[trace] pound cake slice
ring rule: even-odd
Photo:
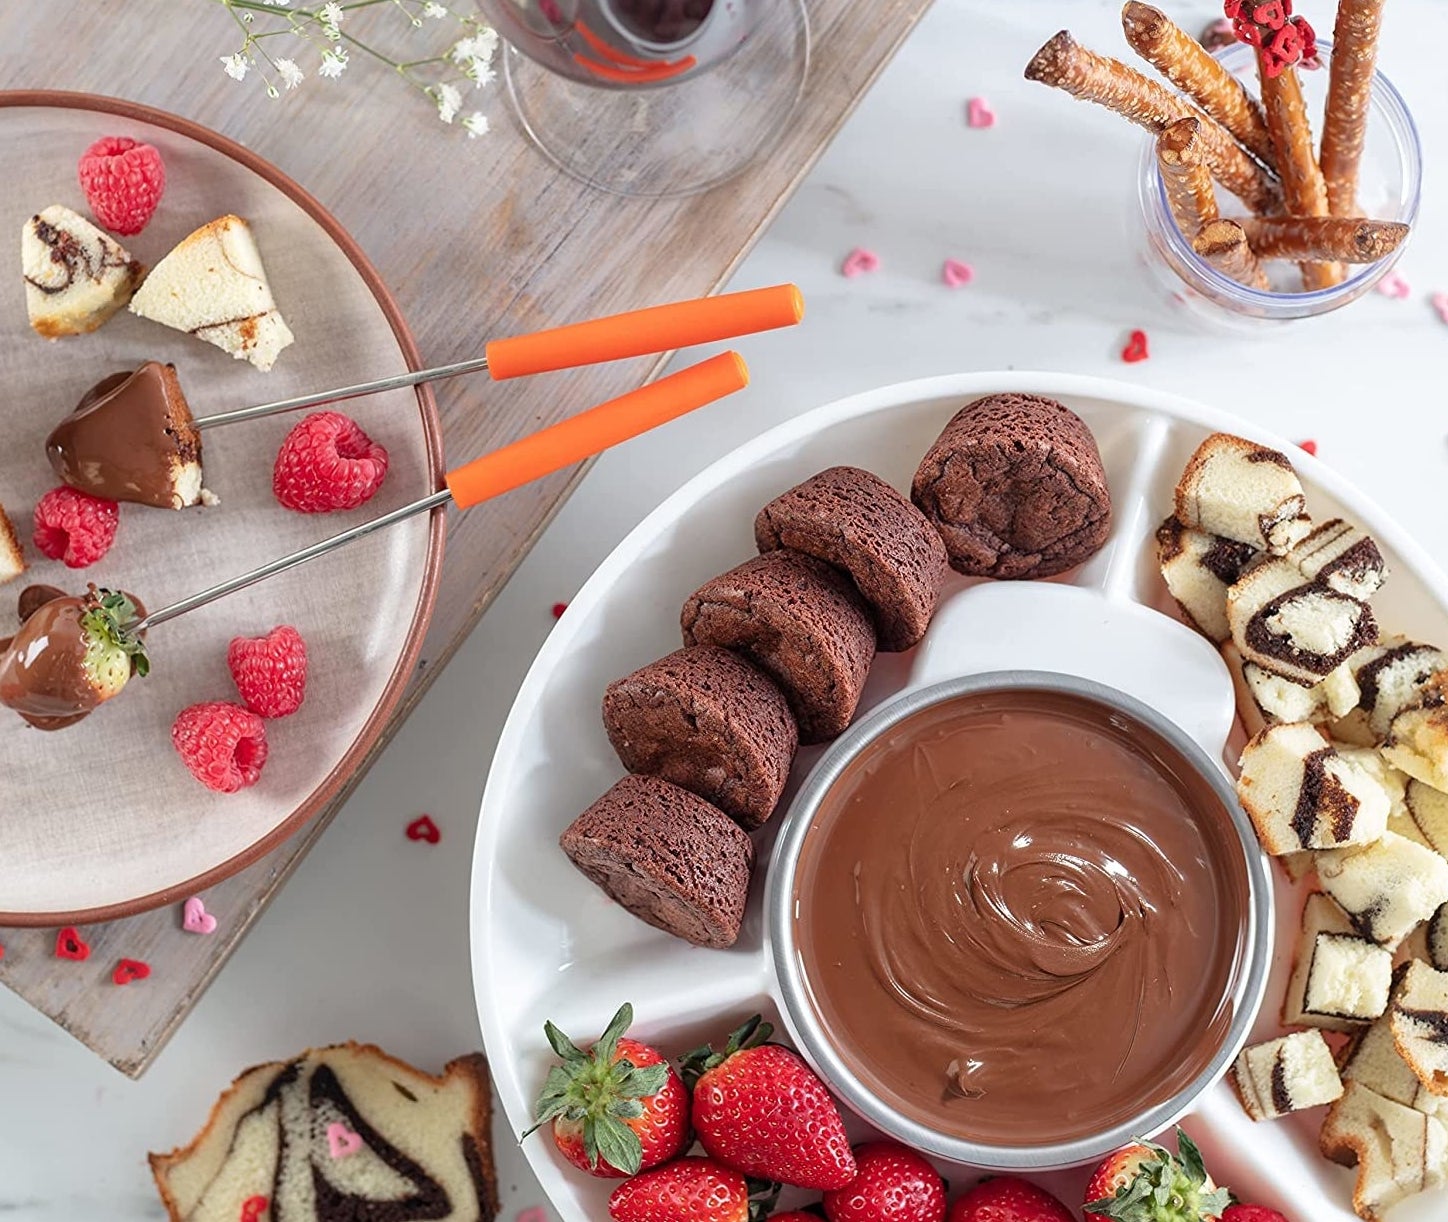
[[[30,325],[37,334],[49,339],[93,332],[128,303],[144,276],[144,269],[118,242],[70,209],[56,204],[29,218],[22,231],[22,265]]]
[[[229,214],[207,224],[186,237],[161,260],[132,299],[129,309],[140,316],[195,336],[265,371],[270,370],[280,352],[293,342],[293,335],[277,307],[261,258],[247,221]]]
[[[1295,1033],[1244,1049],[1231,1069],[1231,1080],[1247,1113],[1255,1121],[1273,1119],[1296,1111],[1334,1101],[1341,1096],[1343,1088],[1331,1051],[1320,1031],[1310,1030]]]
[[[1350,1042],[1341,1055],[1341,1076],[1344,1083],[1355,1081],[1380,1095],[1425,1114],[1436,1115],[1444,1111],[1445,1102],[1428,1091],[1398,1051],[1392,1033],[1390,1017],[1383,1017],[1365,1029]]]
[[[1156,532],[1158,564],[1168,590],[1191,625],[1219,645],[1229,640],[1231,632],[1226,615],[1226,591],[1238,581],[1247,567],[1260,553],[1252,545],[1186,527],[1174,516],[1166,519]]]
[[[26,567],[23,550],[12,524],[2,505],[0,505],[0,585],[12,580],[25,571]]]
[[[497,1191],[490,1146],[491,1098],[486,1060],[477,1053],[451,1062],[440,1077],[427,1076],[370,1045],[348,1044],[309,1051],[291,1061],[260,1065],[243,1073],[219,1099],[202,1131],[190,1144],[166,1155],[150,1155],[152,1171],[171,1222],[232,1222],[244,1216],[300,1222],[370,1219],[380,1222],[431,1219],[447,1222],[490,1222],[497,1216]]]
[[[1394,988],[1390,1018],[1392,1034],[1399,1053],[1428,1091],[1439,1097],[1448,1096],[1448,973],[1436,970],[1422,961],[1414,960],[1404,966]]]
[[[1431,917],[1442,903],[1448,902],[1448,862],[1430,849],[1389,831],[1372,844],[1318,852],[1315,859],[1322,888],[1347,912],[1356,931],[1393,951],[1417,925]]]
[[[1320,1149],[1327,1158],[1358,1170],[1353,1199],[1354,1209],[1365,1222],[1380,1222],[1391,1205],[1416,1194],[1448,1183],[1448,1130],[1435,1118],[1380,1095],[1356,1081],[1350,1081],[1329,1111],[1320,1133]]]
[[[1306,539],[1312,528],[1305,514],[1305,494],[1291,463],[1284,454],[1236,436],[1218,433],[1207,438],[1190,458],[1175,491],[1175,516],[1183,525],[1210,534],[1242,542],[1281,556]]]

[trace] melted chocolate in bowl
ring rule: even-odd
[[[1007,689],[948,697],[889,726],[857,753],[823,797],[803,841],[794,878],[795,946],[808,1000],[839,1056],[865,1087],[897,1112],[939,1133],[989,1146],[1044,1147],[1091,1137],[1169,1101],[1206,1071],[1229,1037],[1235,989],[1247,968],[1251,895],[1241,839],[1218,792],[1166,738],[1119,710],[1068,692]]]

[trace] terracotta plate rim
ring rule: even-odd
[[[377,742],[398,705],[419,657],[436,598],[444,546],[446,510],[441,506],[431,513],[422,587],[403,650],[374,709],[347,750],[322,782],[287,818],[245,850],[200,875],[134,899],[94,908],[59,912],[0,912],[0,927],[50,927],[99,923],[131,916],[176,903],[226,879],[261,859],[304,827],[345,786]],[[357,270],[385,316],[409,369],[423,368],[421,356],[399,306],[379,274],[355,240],[316,198],[276,167],[238,143],[191,120],[132,101],[89,93],[46,90],[0,90],[0,108],[26,107],[89,110],[167,129],[218,151],[274,186],[317,223]],[[430,486],[435,490],[442,488],[444,467],[440,417],[429,386],[414,387],[423,424]]]

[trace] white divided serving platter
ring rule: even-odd
[[[581,590],[538,655],[504,727],[483,800],[475,851],[471,917],[474,981],[480,1018],[500,1100],[515,1131],[524,1131],[551,1057],[541,1031],[549,1017],[578,1039],[593,1037],[623,1000],[636,1007],[635,1033],[673,1056],[723,1034],[757,1009],[782,1027],[761,909],[774,830],[822,748],[802,749],[779,815],[758,838],[759,861],[741,939],[727,952],[695,948],[636,920],[575,871],[555,843],[569,822],[623,774],[602,727],[598,708],[607,683],[679,646],[678,608],[699,584],[755,554],[751,524],[758,509],[781,491],[831,465],[861,465],[906,491],[919,459],[957,408],[975,397],[996,392],[1031,392],[1056,397],[1082,416],[1097,438],[1112,490],[1116,518],[1109,543],[1088,565],[1048,582],[1008,584],[952,578],[926,642],[911,654],[878,656],[862,701],[861,713],[915,684],[949,674],[1008,668],[1058,669],[1103,680],[1150,700],[1152,677],[1131,634],[1116,633],[1115,653],[1042,643],[1042,626],[1061,621],[1055,610],[1095,598],[1129,623],[1133,605],[1173,613],[1155,563],[1153,533],[1170,510],[1172,489],[1191,451],[1212,431],[1235,432],[1290,451],[1316,518],[1342,514],[1373,532],[1388,558],[1392,577],[1373,605],[1384,630],[1448,641],[1448,581],[1423,551],[1376,506],[1315,459],[1232,415],[1150,389],[1061,373],[966,373],[884,387],[804,413],[721,458],[662,504],[621,543]],[[1350,1222],[1353,1172],[1324,1161],[1316,1147],[1323,1108],[1264,1125],[1249,1121],[1227,1084],[1218,1082],[1183,1123],[1203,1147],[1212,1172],[1244,1198],[1281,1209],[1298,1222]],[[1158,702],[1217,757],[1226,749],[1231,693],[1227,670],[1202,641],[1164,625],[1141,640],[1181,642],[1178,674],[1194,674],[1202,690]],[[565,1222],[602,1219],[613,1181],[590,1179],[566,1165],[541,1133],[525,1143],[530,1164]],[[1275,960],[1253,1040],[1281,1033],[1277,1016],[1295,939],[1301,894],[1277,871]],[[1448,1216],[1448,1190],[1421,1195],[1394,1209],[1393,1222],[1428,1222]],[[1089,1167],[1032,1177],[1077,1204]],[[974,1182],[968,1168],[941,1166],[955,1189]],[[993,623],[1019,629],[980,631]],[[870,1132],[851,1117],[852,1132]]]

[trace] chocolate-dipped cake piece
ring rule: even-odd
[[[660,777],[713,803],[746,829],[758,828],[772,815],[786,783],[798,742],[797,728],[781,690],[761,671],[728,650],[701,644],[674,652],[609,685],[603,701],[603,721],[610,740],[623,765],[632,773]]]
[[[977,399],[956,413],[922,460],[912,483],[912,499],[941,534],[954,569],[967,575],[1012,579],[1047,577],[1074,567],[1099,551],[1111,528],[1111,497],[1096,441],[1083,421],[1061,403],[1042,396],[1012,393]]]
[[[201,439],[173,366],[148,360],[134,370],[111,374],[86,393],[75,409],[56,426],[46,441],[47,456],[58,477],[65,483],[91,495],[114,501],[129,501],[161,508],[180,509],[200,503],[209,497],[202,486]]]
[[[801,743],[822,743],[840,734],[852,720],[875,652],[876,632],[867,606],[852,583],[832,566],[787,548],[761,555],[705,583],[686,601],[680,617],[685,644],[709,644],[735,650],[772,678],[783,691],[798,724]]]
[[[755,518],[755,539],[761,553],[786,548],[809,555],[847,571],[874,612],[880,650],[897,651],[912,648],[923,636],[937,607],[949,560],[939,533],[911,502],[877,476],[854,466],[827,469],[775,498]]]
[[[630,775],[622,779],[572,822],[560,837],[560,846],[576,867],[626,910],[645,922],[696,945],[721,948],[737,941],[754,862],[754,847],[747,834],[723,812],[692,793],[657,778]]]
[[[492,1154],[490,1080],[486,1060],[478,1053],[452,1061],[438,1077],[427,1075],[369,1045],[347,1044],[310,1051],[291,1061],[258,1065],[239,1076],[217,1102],[204,1128],[191,1143],[168,1154],[150,1154],[150,1166],[171,1222],[199,1222],[206,1219],[285,1219],[289,1222],[410,1222],[426,1218],[446,1222],[493,1222],[499,1209]]]

